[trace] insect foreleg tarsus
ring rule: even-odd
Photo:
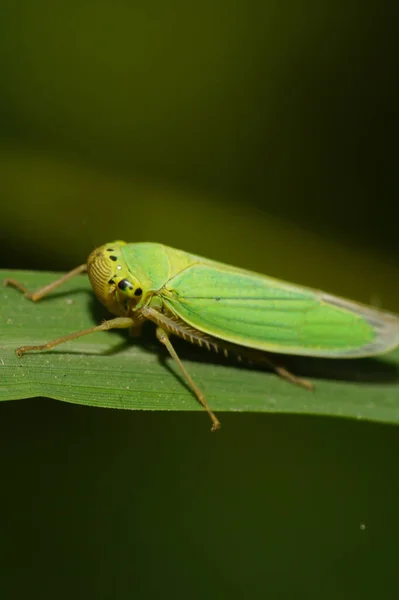
[[[79,274],[83,273],[87,271],[87,264],[82,264],[71,271],[65,274],[56,280],[37,290],[33,292],[29,292],[25,286],[16,280],[11,278],[3,280],[3,286],[10,286],[15,288],[19,290],[28,299],[33,301],[37,301],[47,295],[67,281],[73,277]]]

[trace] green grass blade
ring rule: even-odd
[[[94,298],[87,278],[81,275],[38,303],[29,302],[16,289],[0,288],[0,400],[13,400],[43,396],[73,403],[102,407],[150,410],[203,410],[181,380],[175,365],[156,341],[150,324],[143,340],[130,339],[126,332],[106,332],[93,334],[62,345],[49,352],[29,354],[17,359],[14,351],[18,346],[40,344],[68,333],[92,326],[108,316]],[[282,357],[284,364],[299,374],[311,378],[317,386],[314,393],[293,386],[272,373],[236,364],[176,340],[175,345],[192,376],[205,393],[212,408],[216,411],[284,412],[330,415],[395,423],[399,423],[399,349],[382,358],[344,361]],[[54,279],[54,273],[0,271],[0,278],[13,277],[24,283],[31,291]]]

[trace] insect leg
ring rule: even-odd
[[[130,318],[125,318],[119,317],[104,322],[99,325],[83,330],[69,334],[51,341],[45,344],[36,346],[23,346],[17,349],[16,352],[17,356],[21,357],[24,353],[34,351],[43,351],[51,349],[55,346],[82,336],[96,332],[113,329],[125,329],[132,327],[134,321]]]
[[[211,430],[211,431],[215,431],[221,428],[220,422],[210,408],[206,400],[204,395],[195,383],[182,363],[173,346],[166,331],[158,326],[156,330],[156,334],[159,341],[166,346],[167,350],[178,365],[187,383],[196,396],[198,400],[209,414],[213,424]]]
[[[34,292],[29,292],[24,285],[16,280],[10,278],[3,281],[3,286],[11,286],[16,288],[23,293],[25,297],[33,301],[37,301],[44,297],[70,279],[76,275],[85,272],[87,268],[86,264],[82,264],[71,271],[67,273],[58,279],[43,287]]]
[[[264,354],[262,354],[262,361],[266,362],[279,376],[296,385],[304,388],[308,390],[313,391],[315,386],[309,381],[298,377],[293,374],[285,368],[275,363],[274,361]]]

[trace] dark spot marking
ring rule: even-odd
[[[108,282],[109,285],[113,285],[115,283],[112,277]]]
[[[114,261],[117,261],[117,257],[113,255],[110,255],[109,258]]]
[[[138,296],[142,295],[143,292],[141,288],[137,288],[134,293],[136,295],[134,296]]]
[[[127,289],[132,289],[133,287],[131,283],[126,279],[122,279],[118,284],[118,288],[123,291]]]
[[[106,250],[109,252],[113,252],[115,250],[112,248],[107,248]]]

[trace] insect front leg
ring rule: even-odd
[[[33,351],[46,351],[58,345],[95,332],[113,329],[126,329],[132,327],[134,323],[133,319],[118,317],[104,322],[99,325],[83,330],[69,334],[60,338],[58,338],[42,345],[32,346],[23,346],[15,350],[18,357],[20,357],[25,353]]]
[[[47,295],[67,281],[76,275],[80,274],[87,271],[87,264],[82,264],[71,271],[65,274],[60,278],[33,292],[29,292],[25,286],[21,283],[14,279],[10,278],[3,281],[3,286],[9,286],[14,287],[24,294],[25,297],[33,301],[37,301]]]
[[[167,349],[172,358],[176,361],[187,383],[196,396],[201,405],[203,406],[209,415],[213,423],[211,431],[215,431],[221,428],[221,424],[209,406],[204,395],[195,383],[182,363],[173,346],[166,331],[158,326],[156,330],[156,334],[158,339]]]

